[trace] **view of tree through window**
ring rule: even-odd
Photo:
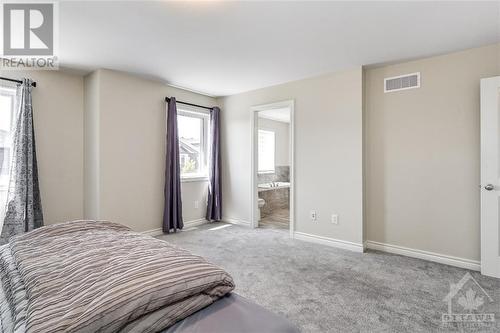
[[[208,119],[206,115],[197,113],[185,112],[180,112],[178,115],[178,129],[179,137],[180,159],[181,176],[186,177],[193,177],[206,176],[206,144],[207,140],[206,136],[208,131]]]

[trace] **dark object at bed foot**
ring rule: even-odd
[[[300,331],[285,319],[273,313],[237,294],[232,293],[227,296],[222,298],[211,305],[197,312],[172,326],[168,329],[161,333],[253,333],[257,332],[262,333],[299,333]]]

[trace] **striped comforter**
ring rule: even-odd
[[[45,227],[12,238],[9,244],[0,248],[0,279],[2,286],[0,290],[0,331],[7,332],[154,332],[160,331],[220,298],[234,288],[233,280],[227,272],[188,252],[163,241],[136,233],[124,226],[109,222],[75,221]]]

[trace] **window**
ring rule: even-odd
[[[179,150],[180,160],[181,178],[186,179],[191,179],[206,178],[208,175],[208,146],[209,124],[209,115],[205,113],[186,110],[178,110],[178,116]]]
[[[15,115],[15,101],[16,89],[12,88],[0,87],[0,231],[1,231],[3,222],[5,215],[5,208],[6,204],[9,179],[10,158],[11,148],[11,137]]]
[[[11,145],[11,133],[14,121],[15,97],[16,92],[15,88],[0,87],[0,192],[5,191],[8,184],[9,178],[10,157]],[[4,194],[0,193],[0,197]]]
[[[266,130],[258,130],[258,173],[275,173],[275,132]]]

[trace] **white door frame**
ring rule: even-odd
[[[251,107],[251,160],[251,195],[250,200],[251,206],[251,219],[250,223],[253,229],[258,227],[258,213],[257,215],[258,205],[257,176],[258,165],[257,149],[258,129],[258,112],[272,109],[285,108],[289,108],[290,112],[290,133],[289,137],[290,153],[290,194],[289,198],[290,202],[290,236],[293,237],[295,216],[295,195],[294,186],[295,188],[294,171],[295,162],[294,155],[295,146],[294,133],[294,100],[287,100],[279,102],[254,106]]]
[[[499,121],[500,107],[499,97],[500,91],[500,76],[481,80],[481,274],[500,278],[500,214],[499,210],[500,188],[500,156],[499,137],[500,125]],[[493,185],[487,188],[488,184]]]

